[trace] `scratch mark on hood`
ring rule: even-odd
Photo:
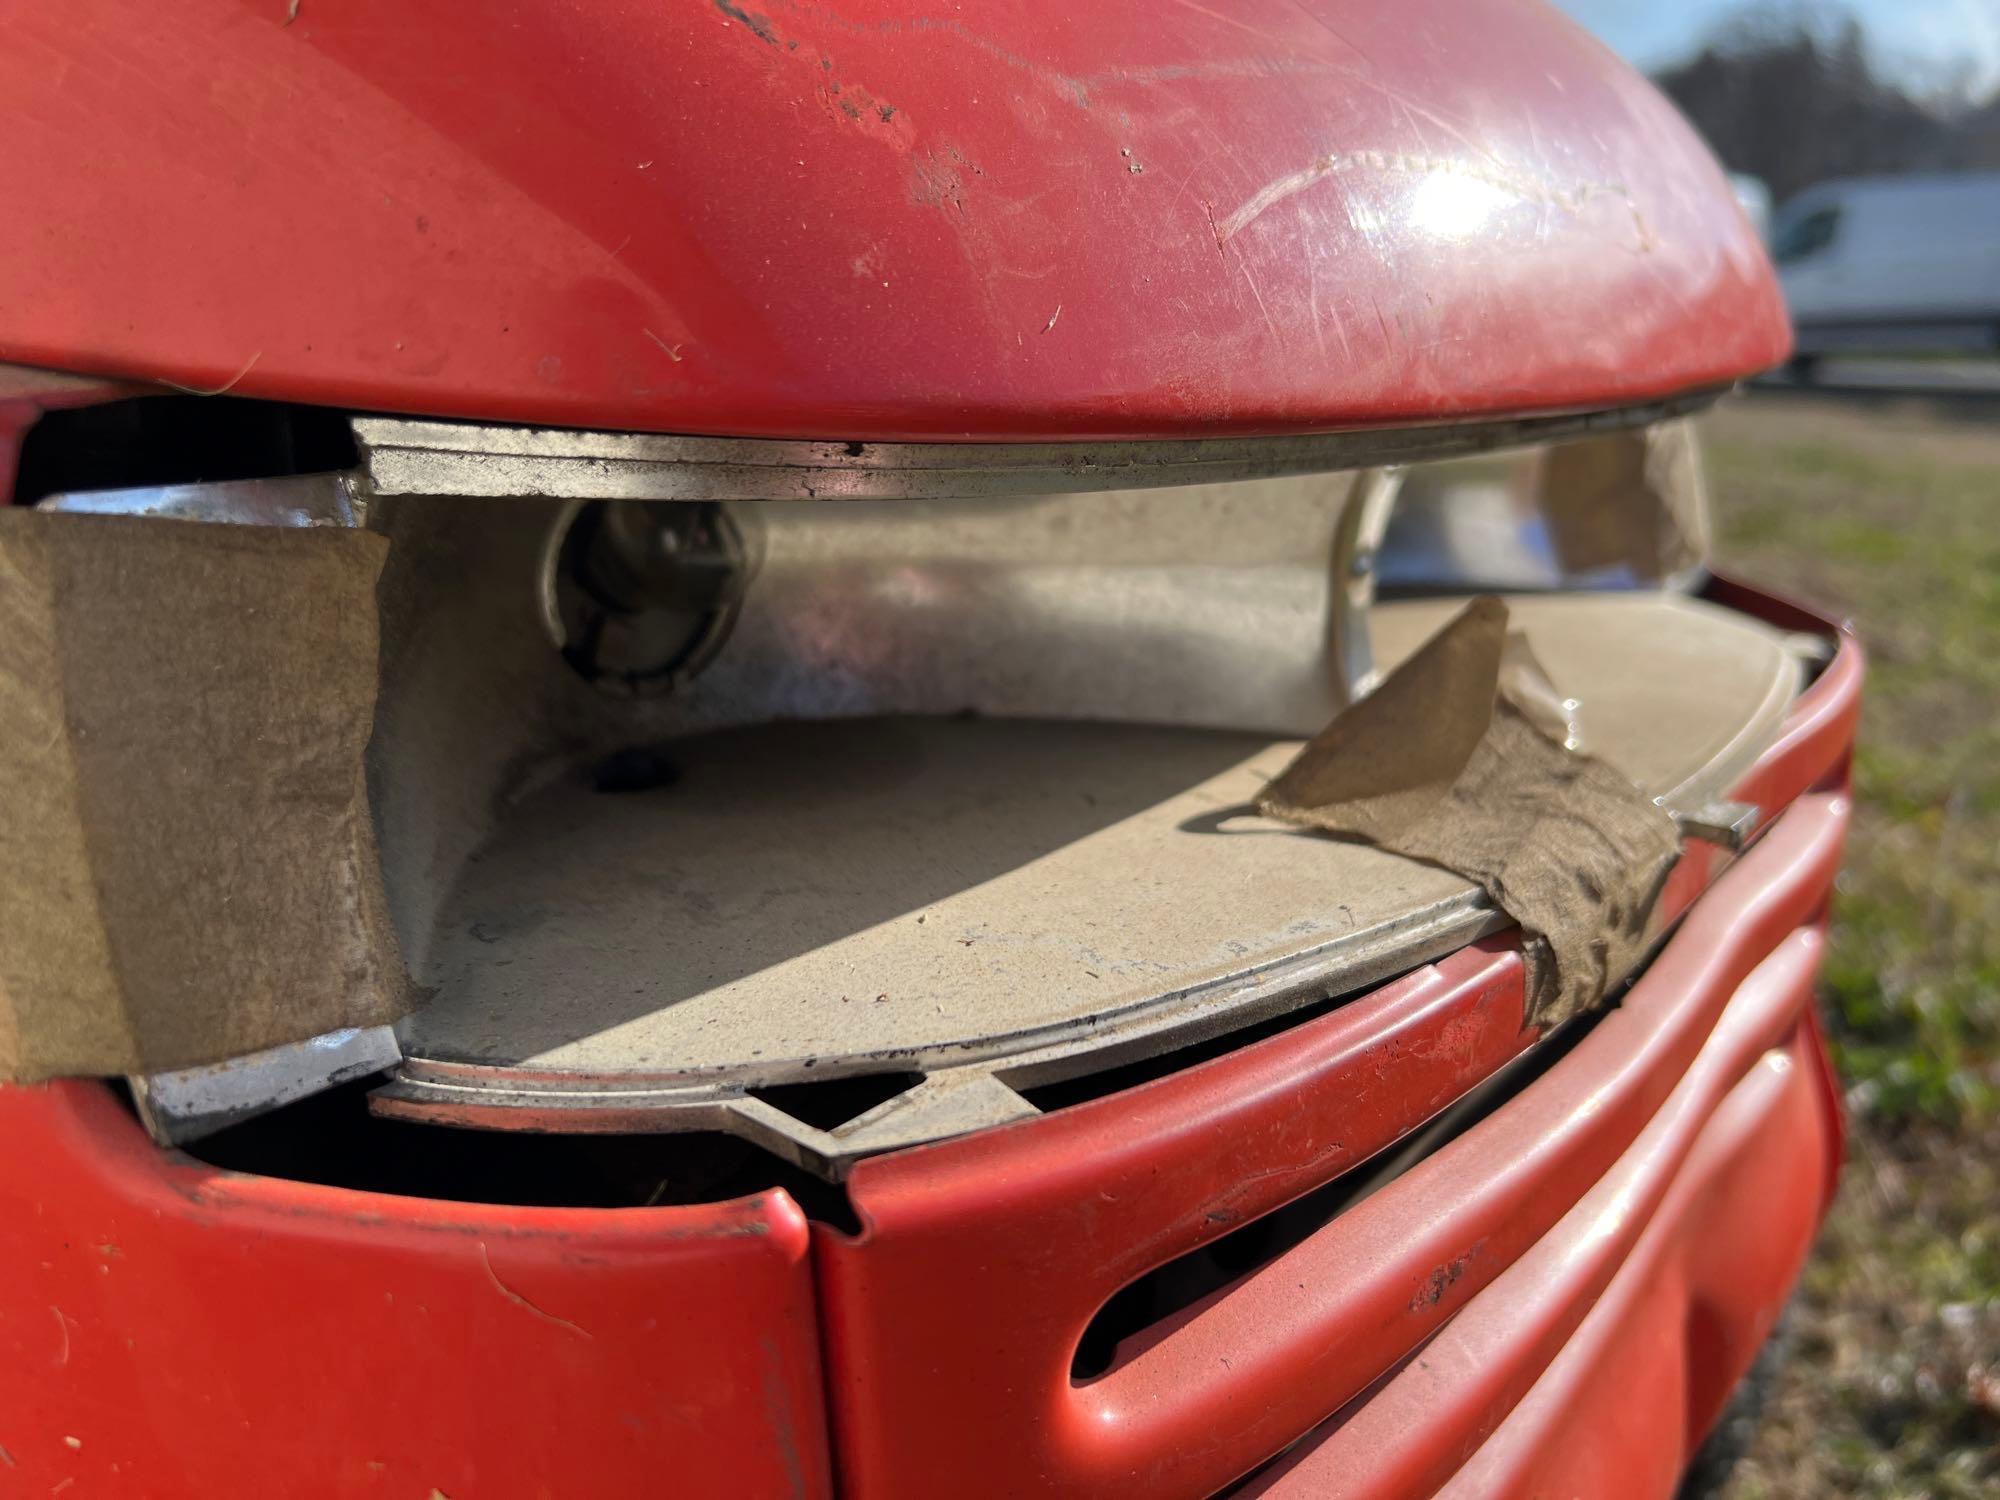
[[[1334,154],[1320,158],[1305,168],[1276,178],[1266,184],[1235,210],[1216,223],[1215,233],[1218,244],[1223,244],[1270,208],[1313,185],[1336,171],[1346,170],[1351,163],[1347,157]]]
[[[1285,53],[1250,57],[1211,57],[1145,66],[1114,66],[1086,75],[1069,74],[1012,50],[978,31],[958,17],[919,16],[857,21],[809,0],[774,0],[779,7],[829,27],[857,35],[947,35],[1043,83],[1080,110],[1091,109],[1095,90],[1120,85],[1155,86],[1190,80],[1275,78],[1288,75],[1353,77],[1353,69]]]
[[[1621,200],[1631,215],[1640,250],[1651,249],[1651,233],[1632,194],[1621,185],[1585,182],[1568,189],[1555,188],[1509,173],[1492,171],[1470,163],[1419,154],[1368,150],[1328,153],[1300,169],[1272,179],[1227,216],[1214,221],[1217,244],[1226,243],[1264,213],[1329,176],[1360,169],[1434,177],[1452,176],[1483,184],[1525,202],[1558,207],[1574,215],[1600,196]]]
[[[1287,38],[1262,29],[1191,0],[1174,0],[1174,3],[1185,9],[1199,14],[1209,19],[1238,29],[1266,41],[1288,46]]]

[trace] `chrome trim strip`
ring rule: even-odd
[[[216,524],[238,524],[288,528],[325,527],[355,528],[365,522],[365,505],[354,493],[351,477],[343,473],[322,473],[236,481],[66,493],[48,496],[36,509],[71,514],[136,516]]]
[[[1394,465],[1639,427],[1708,407],[1722,392],[1716,389],[1610,410],[1403,428],[1244,438],[1047,443],[893,443],[771,440],[602,432],[375,417],[352,418],[365,483],[372,494],[660,500],[778,500],[964,498],[1014,494],[1081,492],[1219,482]]]
[[[342,1029],[209,1065],[128,1077],[138,1114],[149,1134],[161,1146],[189,1143],[293,1101],[345,1082],[394,1068],[403,1058],[394,1030],[388,1026]]]

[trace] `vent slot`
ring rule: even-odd
[[[1170,1333],[1206,1302],[1289,1251],[1504,1106],[1566,1056],[1608,1012],[1584,1015],[1510,1062],[1386,1150],[1346,1174],[1143,1275],[1112,1296],[1087,1326],[1072,1359],[1071,1380],[1081,1384],[1107,1373],[1127,1357]]]

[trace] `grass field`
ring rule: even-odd
[[[1758,1438],[1724,1492],[1733,1500],[1786,1496],[1991,1497],[2000,1494],[2000,400],[1976,420],[1947,418],[1918,401],[1865,405],[1841,398],[1759,394],[1739,399],[1707,422],[1721,564],[1730,570],[1851,616],[1870,654],[1871,673],[1856,771],[1858,804],[1847,869],[1841,879],[1823,998],[1851,1112],[1852,1138],[1842,1192],[1792,1313],[1792,1342]]]

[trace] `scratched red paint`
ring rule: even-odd
[[[830,1493],[806,1219],[782,1192],[702,1206],[626,1210],[506,1207],[393,1197],[219,1171],[155,1148],[103,1084],[0,1087],[0,1133],[9,1148],[0,1193],[0,1437],[7,1453],[0,1492],[101,1494],[171,1500],[277,1494],[527,1500],[634,1493],[643,1476],[671,1476],[676,1493],[814,1498]]]
[[[1622,402],[1731,380],[1782,358],[1789,333],[1766,261],[1704,148],[1650,87],[1539,0],[1235,0],[1105,0],[1087,7],[1004,0],[917,16],[883,0],[496,0],[473,16],[459,0],[341,0],[287,11],[285,0],[73,0],[59,7],[11,5],[0,22],[0,82],[12,147],[0,157],[0,358],[365,408],[634,429],[848,438],[1165,435],[1314,429]]]

